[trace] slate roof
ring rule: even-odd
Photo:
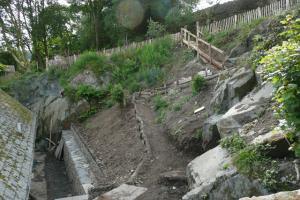
[[[1,90],[0,91],[0,200],[23,200],[28,199],[31,179],[34,149],[34,144],[36,129],[36,120],[34,114],[14,99]]]

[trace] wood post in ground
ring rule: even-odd
[[[289,0],[286,0],[286,9],[289,9],[290,8],[290,4]]]
[[[210,64],[212,64],[212,55],[211,48],[211,44],[209,44],[209,52]]]

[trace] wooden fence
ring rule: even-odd
[[[55,56],[54,59],[49,59],[51,60],[46,59],[46,69],[48,70],[54,68],[66,69],[76,61],[80,55],[74,55],[66,57],[60,56]],[[160,39],[164,38],[163,36],[162,38],[158,38],[146,40],[141,42],[134,42],[128,45],[125,45],[121,47],[119,47],[108,49],[104,49],[96,53],[104,55],[109,56],[115,53],[119,53],[124,52],[130,49],[133,49],[140,48],[148,44],[150,44]],[[181,36],[180,31],[179,33],[171,34],[164,37],[169,37],[176,42],[178,42],[181,40]]]
[[[186,45],[190,48],[196,51],[198,56],[199,56],[209,63],[215,66],[220,69],[224,68],[223,67],[223,64],[227,58],[225,52],[216,47],[200,38],[200,36],[199,35],[195,35],[189,31],[185,28],[181,28],[182,39],[182,43]]]
[[[250,23],[251,21],[266,17],[277,15],[283,12],[284,11],[289,10],[296,7],[296,6],[300,4],[300,0],[279,0],[281,1],[276,1],[270,4],[263,7],[259,7],[256,9],[250,10],[246,12],[232,16],[228,18],[218,21],[217,21],[205,26],[199,26],[199,22],[196,23],[197,29],[197,35],[199,32],[201,33],[205,32],[214,33],[216,32],[229,30],[233,28],[237,28],[240,24]]]

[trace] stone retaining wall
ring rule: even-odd
[[[78,144],[72,131],[63,131],[62,136],[62,138],[64,142],[64,161],[65,163],[68,176],[72,183],[73,190],[77,193],[81,195],[88,194],[88,190],[93,187],[94,181],[93,183],[92,177],[94,176],[92,171],[91,171],[89,163],[84,154],[81,150],[80,145]]]

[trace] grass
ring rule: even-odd
[[[231,153],[233,162],[239,172],[253,179],[258,179],[265,187],[271,191],[277,191],[284,188],[286,189],[288,184],[287,182],[281,180],[279,175],[278,168],[278,163],[274,160],[273,160],[267,155],[271,148],[269,145],[261,145],[247,144],[243,138],[236,134],[222,139],[221,142],[221,146],[226,149]],[[223,169],[228,168],[228,166],[224,166]]]
[[[162,123],[164,120],[166,115],[166,111],[169,106],[169,103],[163,98],[159,95],[155,97],[154,98],[154,108],[157,113],[158,113],[158,117],[156,118],[156,122],[158,123]]]
[[[263,18],[261,19],[255,20],[248,24],[242,24],[238,26],[240,28],[235,29],[235,28],[225,31],[221,31],[216,33],[210,34],[206,32],[204,35],[204,38],[213,45],[220,48],[225,51],[228,52],[240,43],[246,40],[246,39],[251,31],[252,30],[260,24],[264,19]]]

